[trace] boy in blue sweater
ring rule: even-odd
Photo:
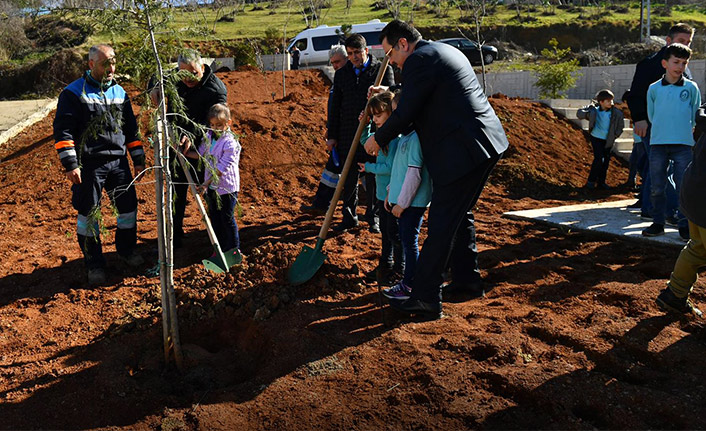
[[[388,284],[397,281],[402,275],[405,265],[399,235],[399,226],[396,218],[386,211],[382,210],[379,217],[382,240],[379,264],[374,270],[366,274],[366,278],[373,279],[380,284]],[[375,173],[376,195],[378,208],[384,208],[384,201],[387,195],[387,191],[390,180],[390,176],[399,138],[391,140],[387,151],[380,150],[375,162],[358,163],[359,172]],[[388,91],[372,96],[368,103],[368,113],[376,127],[382,126],[389,117],[396,106],[397,97],[394,93]],[[374,132],[369,125],[361,137],[361,146]]]
[[[653,206],[653,224],[641,232],[646,236],[655,236],[664,234],[666,197],[665,192],[669,162],[673,162],[674,171],[673,176],[677,193],[679,193],[684,173],[692,158],[692,149],[694,145],[693,132],[696,114],[701,103],[700,93],[697,84],[683,76],[692,51],[685,45],[675,43],[666,47],[662,61],[665,72],[663,78],[650,85],[647,95],[647,110],[648,118],[651,123],[649,165],[651,185],[650,195]],[[688,223],[679,210],[677,214],[680,237],[689,240]]]

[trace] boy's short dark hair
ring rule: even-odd
[[[669,60],[673,56],[677,58],[684,59],[688,60],[690,57],[692,52],[690,48],[685,45],[678,43],[674,43],[666,47],[663,57],[664,60]]]
[[[606,100],[610,100],[614,99],[614,93],[608,89],[603,89],[599,91],[595,95],[594,99],[600,102]]]
[[[345,40],[344,44],[346,48],[350,48],[363,50],[368,46],[365,39],[361,34],[353,33]]]
[[[670,28],[668,34],[668,38],[672,39],[678,34],[689,34],[693,36],[695,29],[688,24],[684,23],[677,23]]]
[[[394,46],[401,38],[405,38],[410,43],[415,43],[422,39],[420,32],[411,25],[401,20],[393,20],[384,27],[380,34],[379,39],[381,43],[385,38],[389,44]]]

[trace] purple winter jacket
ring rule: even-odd
[[[213,131],[208,131],[207,136],[208,139],[203,141],[199,148],[199,152],[211,166],[223,174],[218,178],[214,178],[210,186],[211,189],[215,189],[218,194],[221,195],[240,191],[239,163],[241,150],[241,146],[238,140],[231,131],[224,132],[214,143],[212,136]],[[211,169],[205,169],[205,182],[208,182],[211,177]]]

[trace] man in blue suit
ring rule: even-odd
[[[409,300],[390,299],[390,304],[393,308],[412,314],[421,314],[431,318],[441,318],[441,296],[442,274],[450,265],[454,287],[469,290],[478,289],[477,251],[475,241],[475,231],[472,211],[491,171],[509,145],[503,127],[486,97],[467,58],[458,50],[448,45],[422,40],[421,34],[407,23],[395,19],[382,30],[380,37],[383,47],[390,57],[390,62],[402,70],[402,91],[398,106],[386,123],[364,144],[368,154],[376,154],[380,147],[385,147],[397,135],[413,127],[419,136],[425,164],[432,178],[433,189],[428,221],[428,234],[420,254]]]

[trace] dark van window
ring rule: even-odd
[[[378,45],[382,44],[381,43],[379,39],[381,31],[374,31],[372,32],[364,32],[360,33],[366,40],[366,42],[367,46]]]
[[[307,49],[308,43],[307,39],[305,37],[304,39],[300,39],[295,42],[294,44],[300,51],[304,51]]]
[[[332,46],[343,42],[338,35],[329,35],[331,36],[326,36],[312,37],[312,43],[314,51],[328,51]]]

